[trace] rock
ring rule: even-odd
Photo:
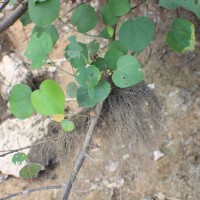
[[[161,150],[157,150],[153,152],[155,162],[156,161],[157,161],[161,159],[163,157],[164,157],[165,154],[160,151]]]
[[[0,127],[0,147],[1,151],[5,151],[12,150],[24,147],[31,145],[37,140],[43,138],[45,134],[46,136],[48,133],[48,125],[50,122],[50,120],[39,115],[36,115],[24,120],[15,119],[8,119],[1,124]],[[23,162],[22,165],[14,165],[12,162],[12,156],[15,154],[13,153],[4,157],[0,157],[0,171],[4,174],[12,175],[18,177],[20,169],[27,163]],[[19,151],[28,154],[29,149],[26,149]],[[37,149],[38,157],[41,150],[41,149]]]

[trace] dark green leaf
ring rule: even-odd
[[[173,0],[159,0],[159,6],[161,6],[167,9],[176,9],[180,7],[179,5],[173,2]]]
[[[107,64],[109,69],[114,70],[117,68],[117,61],[120,57],[124,55],[124,53],[118,50],[114,49],[109,49],[106,53],[104,58]]]
[[[31,19],[28,11],[26,11],[20,18],[20,20],[24,27],[25,26],[29,24],[33,22],[32,21]]]
[[[34,23],[38,26],[42,26],[44,27],[48,26],[59,16],[60,8],[60,1],[58,0],[48,0],[41,2],[38,1],[36,4],[35,0],[29,0],[28,7],[28,9],[30,17]]]
[[[194,50],[195,42],[195,29],[193,24],[185,19],[178,18],[174,20],[172,24],[171,31],[168,33],[167,38],[167,42],[170,47],[175,51],[179,53],[183,53],[187,51],[191,51]]]
[[[112,26],[113,25],[117,24],[117,23],[119,19],[119,17],[112,15],[112,14],[109,8],[108,4],[104,4],[101,8],[101,10],[102,20],[104,24]]]
[[[24,153],[22,153],[18,152],[17,154],[16,152],[12,158],[12,164],[13,162],[16,166],[16,164],[21,165],[23,161],[27,160],[28,158],[26,154]]]
[[[78,88],[77,93],[77,101],[80,107],[83,107],[88,108],[93,107],[95,106],[97,102],[88,95],[88,88],[83,87],[79,87],[81,88]]]
[[[87,4],[83,4],[83,5],[78,6],[74,11],[71,17],[71,21],[72,25],[77,26],[77,30],[82,33],[83,33],[87,32],[96,27],[98,21],[98,17],[96,12],[95,11],[91,6]]]
[[[35,69],[41,67],[45,62],[47,58],[47,57],[51,50],[53,46],[53,41],[51,37],[48,33],[45,32],[44,31],[40,37],[37,36],[37,33],[35,33],[31,36],[31,40],[30,40],[26,49],[25,53],[24,53],[27,58],[31,60],[32,64],[32,68]]]
[[[104,28],[101,34],[102,37],[106,39],[109,39],[113,37],[114,31],[113,27],[107,26],[108,27]]]
[[[140,81],[144,79],[142,71],[140,65],[135,57],[134,57],[130,55],[125,55],[121,57],[120,57],[117,63],[117,68],[114,72],[112,76],[112,79],[115,85],[121,88],[125,88],[136,84],[140,82]]]
[[[119,32],[119,39],[125,46],[128,49],[136,52],[139,53],[149,45],[149,44],[152,40],[155,32],[155,28],[152,22],[147,18],[142,16],[143,17],[139,17],[135,19],[137,20],[128,20],[121,25]]]
[[[107,64],[104,58],[98,57],[97,56],[96,60],[91,63],[91,65],[94,65],[95,66],[101,71],[105,70],[107,66]]]
[[[84,68],[81,68],[76,71],[76,75],[75,78],[78,83],[83,87],[89,87],[89,88],[93,87],[97,85],[100,79],[101,75],[99,69],[95,66],[91,65]]]
[[[34,107],[37,112],[43,115],[49,115],[60,114],[64,114],[64,109],[65,97],[63,92],[61,88],[55,81],[51,80],[44,80],[40,86],[40,89],[34,91],[31,96],[31,100]]]
[[[61,125],[64,131],[65,131],[69,132],[74,130],[75,126],[73,121],[67,120],[65,119],[61,121]]]
[[[78,88],[76,84],[77,83],[71,82],[69,83],[68,83],[67,87],[67,91],[66,91],[68,96],[71,98],[75,98],[76,96],[77,88]]]
[[[13,115],[18,118],[23,119],[30,117],[33,114],[34,110],[34,109],[31,102],[31,97],[32,91],[30,87],[26,85],[22,84],[18,84],[13,87],[9,96],[10,110]]]
[[[111,41],[109,44],[109,49],[115,49],[120,51],[125,54],[129,53],[128,52],[128,49],[125,47],[123,43],[118,40],[114,40],[116,41]]]
[[[111,91],[111,87],[110,83],[104,80],[101,80],[94,88],[90,88],[88,91],[89,96],[94,99],[98,102],[102,102],[103,101],[107,98]]]
[[[108,0],[109,10],[110,10],[112,15],[117,16],[122,16],[126,14],[130,11],[130,5],[129,0]]]
[[[39,171],[44,170],[44,166],[38,163],[32,163],[28,165],[27,165],[21,169],[19,173],[20,177],[24,178],[25,179],[33,178],[37,178],[38,176]]]
[[[93,40],[93,41],[87,44],[87,47],[90,54],[91,55],[93,56],[94,55],[98,52],[99,48],[99,42],[98,44],[96,40]]]

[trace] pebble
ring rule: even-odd
[[[154,157],[154,161],[157,161],[164,157],[165,154],[159,150],[157,150],[153,152]]]

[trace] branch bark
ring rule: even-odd
[[[27,9],[28,7],[28,0],[26,0],[18,6],[9,16],[0,23],[0,33],[1,33],[7,29],[9,27],[15,23],[15,21],[17,21]]]
[[[70,175],[65,185],[63,194],[62,199],[63,200],[67,200],[69,196],[72,186],[76,178],[77,174],[78,174],[88,152],[89,146],[91,142],[94,131],[101,113],[103,103],[98,103],[95,108],[96,116],[95,115],[92,119],[88,130],[86,136],[83,146],[75,163],[71,174]]]
[[[63,186],[64,185],[55,185],[53,186],[49,186],[39,187],[27,190],[24,190],[20,192],[11,194],[3,198],[0,198],[0,200],[5,200],[10,199],[14,197],[26,195],[33,192],[45,190],[61,189]]]

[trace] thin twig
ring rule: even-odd
[[[30,193],[32,193],[38,191],[48,190],[59,189],[63,188],[63,185],[56,185],[52,186],[47,186],[39,187],[27,190],[24,190],[20,192],[11,194],[5,197],[1,198],[0,199],[1,200],[5,200],[13,198],[13,197],[26,195]]]
[[[142,1],[138,4],[132,7],[131,10],[133,10],[140,6],[141,5],[147,1],[144,0]]]
[[[15,23],[15,21],[19,19],[27,9],[28,7],[28,0],[25,0],[22,5],[21,3],[8,17],[1,22],[0,23],[0,33],[2,32]]]
[[[84,161],[87,153],[88,153],[89,146],[91,142],[93,134],[99,118],[102,108],[103,103],[98,103],[95,108],[96,115],[93,117],[92,117],[90,125],[88,130],[86,136],[83,146],[76,161],[75,162],[73,169],[68,179],[64,188],[63,197],[62,195],[62,200],[67,200],[69,196],[72,186],[75,180],[78,173],[81,168]]]

